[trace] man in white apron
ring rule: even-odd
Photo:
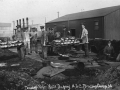
[[[24,41],[26,50],[26,54],[30,55],[31,54],[30,51],[30,33],[28,29],[26,29],[24,33],[25,34],[25,38]]]
[[[88,49],[88,32],[84,25],[82,25],[82,36],[81,34],[82,43],[84,44],[85,50],[85,57],[88,57],[89,54]]]

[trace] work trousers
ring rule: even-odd
[[[24,44],[23,44],[19,46],[17,46],[18,57],[19,55],[20,60],[24,60],[25,58],[25,51]]]
[[[36,39],[35,41],[31,41],[30,44],[30,51],[32,54],[33,49],[37,54],[38,50],[38,44]]]
[[[25,41],[25,46],[26,54],[30,53],[30,41]]]
[[[88,57],[89,55],[88,44],[89,43],[85,43],[84,45],[85,51],[85,57]]]
[[[116,58],[112,55],[106,55],[105,53],[105,58],[106,60],[110,60],[115,61]]]

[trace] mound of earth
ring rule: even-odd
[[[0,90],[25,90],[25,87],[29,86],[33,87],[31,86],[35,86],[40,83],[34,79],[27,74],[22,72],[21,74],[21,72],[13,71],[0,71]]]
[[[19,56],[15,53],[10,51],[11,50],[5,49],[0,49],[0,61],[8,60],[9,59],[14,58]]]

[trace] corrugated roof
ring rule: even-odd
[[[0,23],[0,27],[11,27],[11,23]]]
[[[104,8],[93,10],[87,11],[76,13],[66,15],[53,20],[49,22],[46,23],[48,23],[57,22],[70,20],[83,19],[88,18],[97,17],[104,16],[117,10],[120,9],[120,5],[118,6],[116,6]]]

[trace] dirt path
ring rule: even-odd
[[[55,76],[56,77],[41,79],[44,81],[49,84],[52,83],[56,85],[56,83],[58,83],[62,85],[77,83],[75,84],[81,84],[83,83],[88,85],[91,84],[95,84],[95,85],[100,82],[106,82],[103,80],[107,80],[108,83],[108,81],[112,82],[114,80],[114,76],[116,78],[118,78],[117,73],[115,70],[116,69],[111,69],[109,68],[113,66],[114,67],[115,67],[119,65],[120,65],[120,62],[108,62],[108,61],[106,62],[110,65],[105,67],[104,66],[100,66],[100,68],[95,68],[97,67],[91,68],[86,68],[82,71],[74,70],[76,69],[71,70],[67,70]],[[19,69],[24,71],[24,72],[33,74],[37,72],[37,71],[41,69],[40,62],[41,64],[42,60],[39,55],[38,55],[34,53],[31,54],[33,55],[26,55],[26,57],[28,57],[33,60],[30,60],[28,59],[24,62],[22,62],[21,67],[23,68]],[[16,51],[15,47],[14,49],[9,49],[13,52],[17,52]],[[52,60],[56,58],[54,57],[49,58]],[[106,72],[104,73],[102,75],[102,72]],[[34,60],[34,64],[33,66],[33,62]],[[38,60],[39,62],[39,63],[37,62]],[[116,83],[118,83],[117,80]],[[26,67],[27,66],[29,67]],[[104,81],[101,81],[102,80]]]

